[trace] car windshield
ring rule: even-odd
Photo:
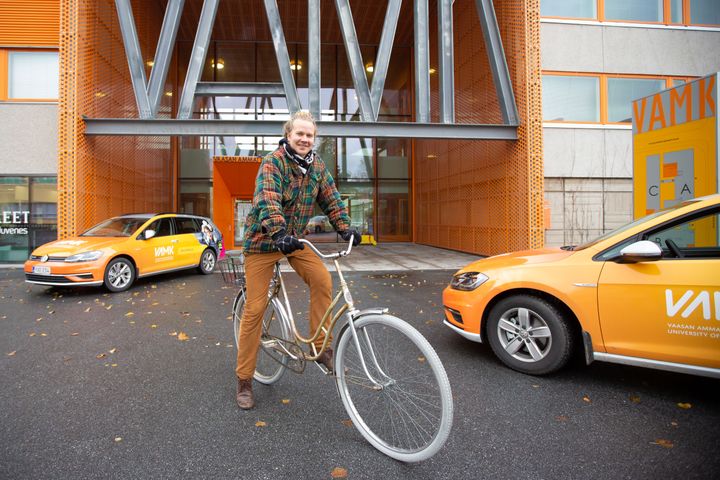
[[[581,245],[569,247],[562,247],[562,248],[575,251],[586,249],[610,237],[631,229],[640,224],[673,211],[676,209],[686,206],[697,201],[697,199],[696,199],[683,202],[668,209],[655,212],[622,226],[599,237],[590,242]]]
[[[91,228],[79,236],[84,237],[128,237],[135,233],[139,227],[143,225],[148,219],[140,217],[120,217],[107,220]]]

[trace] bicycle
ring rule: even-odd
[[[344,406],[354,425],[368,442],[384,454],[403,462],[418,462],[433,456],[447,440],[452,425],[453,405],[450,384],[444,368],[432,346],[415,328],[397,317],[388,314],[387,308],[356,309],[338,260],[350,254],[352,247],[352,239],[345,251],[324,255],[309,240],[301,239],[320,258],[333,260],[340,285],[320,325],[311,337],[305,338],[298,332],[278,262],[268,290],[268,300],[263,319],[261,342],[254,379],[269,386],[280,380],[287,369],[302,374],[307,361],[316,361],[328,346],[328,332],[332,331],[342,316],[346,320],[337,337],[334,362],[334,373],[329,372],[320,363],[315,364],[327,375],[332,375]],[[241,257],[230,257],[221,268],[225,281],[241,287],[233,303],[233,326],[237,347],[245,298],[245,291]],[[312,344],[323,331],[326,339],[319,351]],[[309,352],[304,351],[300,344],[309,345]]]

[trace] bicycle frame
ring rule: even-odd
[[[387,310],[360,311],[355,308],[352,296],[337,259],[349,255],[352,249],[352,238],[350,241],[347,250],[331,254],[323,254],[308,240],[300,239],[301,243],[308,245],[314,253],[322,259],[332,259],[340,281],[340,285],[331,303],[325,313],[320,324],[312,336],[307,338],[301,335],[296,325],[283,279],[280,271],[279,262],[275,267],[275,272],[268,295],[268,303],[281,292],[284,313],[290,322],[294,337],[298,341],[310,345],[313,355],[306,356],[307,360],[316,361],[327,348],[329,341],[328,333],[332,331],[338,321],[343,315],[347,316],[347,324],[351,331],[358,352],[363,352],[353,321],[364,313],[382,313]],[[369,380],[379,388],[389,385],[393,381],[381,368],[365,331],[365,340],[369,350],[369,355],[377,371],[388,380],[384,382],[376,380],[370,373],[365,361],[364,355],[360,355],[360,361],[363,369]],[[313,343],[322,332],[326,334],[319,352]],[[342,298],[345,302],[333,316],[333,312]],[[329,317],[331,321],[326,329],[325,324]]]

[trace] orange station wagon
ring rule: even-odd
[[[111,218],[91,228],[77,237],[54,241],[41,246],[34,250],[24,266],[27,283],[56,286],[103,285],[112,292],[128,290],[136,278],[189,268],[197,268],[202,275],[212,273],[218,258],[224,254],[221,234],[208,218],[181,214],[134,214]]]
[[[683,202],[669,210],[654,213],[583,245],[527,251],[495,256],[474,262],[457,272],[443,294],[446,325],[469,340],[488,343],[496,356],[509,367],[527,374],[547,374],[562,368],[576,351],[583,351],[588,364],[595,360],[654,368],[720,378],[720,194]]]

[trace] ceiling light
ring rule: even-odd
[[[298,60],[299,61],[292,60],[290,63],[290,69],[294,71],[298,71],[302,69],[302,62]]]
[[[374,67],[372,63],[368,63],[365,67],[366,71],[369,73],[373,73],[374,71]]]
[[[429,70],[429,71],[430,74],[434,74],[438,71],[434,68],[432,66]]]
[[[216,63],[214,59],[211,62],[211,68],[217,68],[215,69],[220,70],[224,69],[224,61],[222,58],[218,58]]]
[[[173,96],[173,92],[171,91],[167,91],[166,93],[165,91],[165,96],[171,97]]]
[[[146,65],[149,67],[153,67],[154,65],[154,61],[152,60],[148,60],[147,62],[146,60]]]

